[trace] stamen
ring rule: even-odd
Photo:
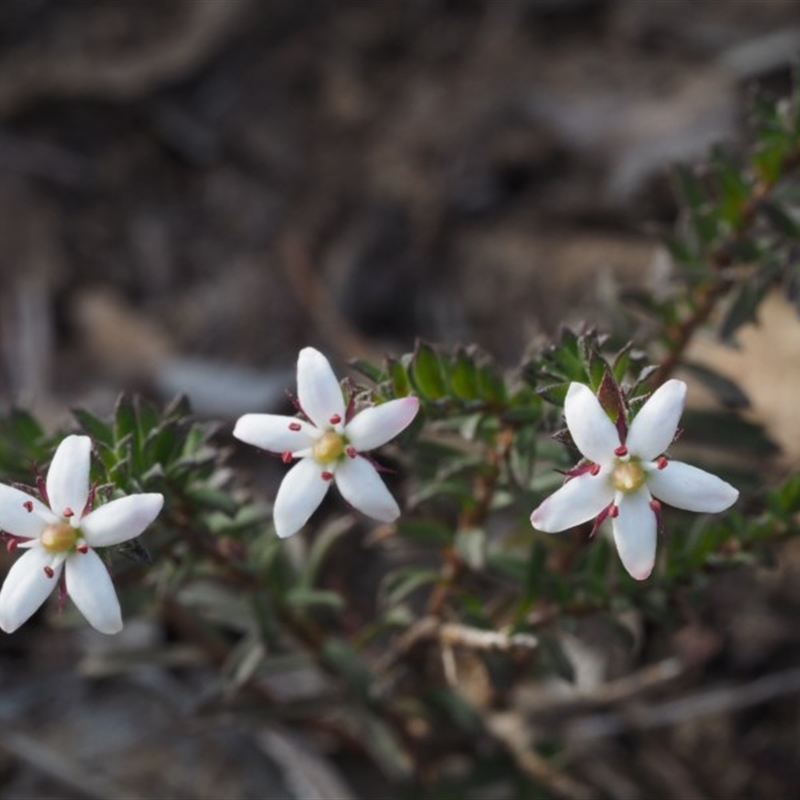
[[[321,474],[322,479],[326,481],[328,481],[332,480],[334,476],[332,472],[328,471],[323,471]]]
[[[18,539],[9,538],[6,543],[6,548],[8,553],[13,553],[17,549],[18,545]]]
[[[74,512],[70,507],[66,507],[63,512],[63,517],[68,519],[74,516]]]
[[[342,436],[331,430],[329,430],[322,435],[314,444],[312,448],[312,454],[316,461],[324,466],[339,459],[345,453],[345,442]]]
[[[590,467],[589,471],[592,476],[596,476],[600,473],[601,467],[599,464],[595,463]]]
[[[650,508],[657,514],[661,511],[661,503],[657,500],[653,498],[649,503]]]
[[[345,451],[348,457],[352,458],[351,459],[356,457],[357,453],[356,449],[352,445],[347,447]]]
[[[283,462],[287,464],[291,462],[293,458],[292,452],[287,450],[282,453],[281,458]]]
[[[668,464],[668,459],[664,456],[660,456],[656,461],[656,465],[659,470],[663,470]]]
[[[628,455],[628,449],[625,445],[621,445],[615,449],[614,453],[616,456],[621,458]]]
[[[34,508],[33,504],[34,503],[30,500],[23,502],[23,507],[25,508],[28,513],[32,513]]]
[[[52,567],[48,565],[44,567],[44,571],[47,577],[52,579],[54,576],[54,571]]]
[[[609,509],[609,515],[613,518],[617,518],[619,514],[619,508],[616,504],[612,504]]]
[[[298,422],[291,422],[288,427],[290,431],[297,432],[301,430],[302,429],[302,425]]]
[[[330,424],[335,425],[339,424],[340,423],[342,418],[339,414],[333,414],[329,419]]]
[[[84,554],[88,553],[89,549],[88,545],[85,543],[80,543],[76,548],[76,549],[79,553]]]

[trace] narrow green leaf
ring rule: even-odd
[[[347,362],[351,368],[363,375],[376,384],[381,383],[387,379],[387,374],[378,367],[363,359],[352,359]]]
[[[777,233],[794,242],[800,240],[800,225],[788,210],[776,202],[769,200],[762,200],[758,205],[758,211],[766,218]]]
[[[92,438],[95,442],[99,442],[110,447],[114,447],[114,434],[110,426],[89,412],[83,409],[77,408],[72,410],[72,414],[86,434]]]
[[[238,509],[238,505],[234,498],[228,493],[223,491],[206,487],[188,487],[185,492],[187,498],[191,501],[204,508],[215,511],[222,511],[232,518]]]
[[[306,586],[295,586],[285,594],[284,600],[288,607],[303,610],[318,607],[326,608],[338,612],[343,610],[345,606],[344,599],[337,593],[332,591],[312,589]]]
[[[484,530],[480,528],[471,528],[457,531],[455,537],[455,548],[458,553],[466,564],[475,570],[482,570],[485,565],[486,559],[486,534]]]

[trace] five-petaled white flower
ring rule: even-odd
[[[156,517],[163,506],[163,495],[155,493],[132,495],[116,499],[92,511],[89,480],[91,441],[87,436],[70,435],[61,442],[53,457],[42,493],[50,508],[38,499],[20,490],[0,484],[0,529],[8,535],[10,543],[27,551],[12,566],[0,591],[0,628],[9,633],[15,631],[40,607],[64,574],[63,589],[94,628],[103,633],[112,634],[122,630],[120,606],[109,574],[102,560],[91,548],[114,545],[137,537]]]
[[[236,438],[266,450],[282,454],[284,462],[301,459],[285,476],[278,491],[273,510],[273,517],[277,535],[282,538],[292,535],[302,527],[322,501],[333,480],[345,500],[365,514],[383,522],[392,522],[400,515],[400,509],[372,463],[361,454],[386,443],[407,427],[418,413],[419,401],[416,397],[405,397],[367,408],[350,418],[350,409],[346,408],[342,390],[327,359],[318,350],[308,347],[300,351],[297,367],[298,404],[307,421],[295,417],[267,414],[246,414],[237,421],[233,433]]]
[[[567,482],[532,511],[531,520],[534,527],[546,532],[560,532],[596,517],[596,528],[607,516],[612,518],[614,539],[623,565],[634,578],[642,580],[648,577],[654,565],[657,533],[660,526],[660,501],[681,509],[698,512],[720,512],[731,506],[738,498],[738,491],[728,483],[705,471],[681,462],[668,460],[663,454],[674,439],[686,396],[686,383],[672,378],[656,390],[634,418],[624,440],[592,391],[584,384],[572,383],[567,393],[564,412],[573,441],[588,462],[569,472]]]

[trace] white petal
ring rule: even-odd
[[[161,510],[164,500],[163,495],[156,493],[130,495],[114,500],[94,510],[81,520],[80,528],[88,544],[92,547],[115,545],[140,535],[153,521]]]
[[[55,522],[56,518],[45,505],[35,498],[23,492],[8,486],[0,484],[0,529],[8,533],[25,538],[37,538],[47,522]],[[31,504],[32,511],[27,511],[26,504]]]
[[[645,488],[633,493],[624,495],[618,502],[619,514],[613,521],[613,531],[618,553],[625,569],[637,580],[643,580],[649,576],[653,568],[655,561],[657,530],[657,521],[656,514],[650,506],[651,496]]]
[[[67,557],[65,575],[67,592],[74,603],[93,627],[104,634],[114,634],[119,632],[123,627],[119,602],[110,576],[102,560],[93,550],[89,549],[86,553],[74,553]]]
[[[681,462],[669,461],[664,469],[649,471],[647,486],[654,497],[669,505],[689,511],[715,513],[725,510],[738,499],[738,490],[718,477],[703,470]]]
[[[589,387],[579,383],[571,383],[566,397],[564,411],[568,427],[576,446],[585,457],[596,463],[603,464],[612,461],[614,451],[620,444],[620,437],[616,428]]]
[[[13,564],[0,591],[0,628],[7,633],[12,633],[31,617],[34,612],[41,606],[58,583],[58,572],[51,579],[44,573],[44,568],[53,562],[53,556],[42,548],[36,546],[29,549]]]
[[[532,513],[531,522],[534,527],[547,533],[556,533],[570,528],[594,518],[613,501],[614,491],[609,481],[609,475],[602,471],[596,477],[587,472],[566,482],[563,486],[543,501]]]
[[[672,379],[666,382],[655,391],[640,410],[631,424],[626,443],[630,453],[646,461],[651,460],[665,452],[673,441],[686,400],[686,385],[683,381]]]
[[[375,468],[368,460],[360,456],[346,458],[339,464],[335,473],[337,488],[348,503],[366,515],[383,522],[392,522],[400,516],[400,509]]]
[[[333,428],[341,432],[344,426],[345,406],[341,388],[328,360],[318,351],[307,346],[299,354],[297,371],[298,391],[298,398],[303,411],[315,425],[323,430]],[[331,418],[338,416],[340,423],[331,423]]]
[[[413,420],[419,409],[419,400],[415,397],[406,397],[386,402],[380,405],[367,408],[360,412],[345,428],[345,434],[349,442],[360,452],[368,451],[380,446],[389,441],[406,428]]]
[[[322,478],[323,467],[311,458],[304,458],[294,465],[285,476],[278,490],[273,510],[273,518],[277,535],[282,538],[288,537],[298,531],[306,522],[322,501],[328,489],[330,482]]]
[[[70,508],[79,520],[87,501],[89,490],[89,480],[91,441],[87,436],[71,435],[64,439],[58,447],[52,460],[47,476],[46,486],[50,507],[55,514],[62,516],[65,509]]]
[[[268,451],[280,453],[288,451],[293,453],[311,447],[315,439],[314,434],[317,430],[314,426],[297,418],[279,415],[265,414],[246,414],[237,421],[232,435],[242,441]]]

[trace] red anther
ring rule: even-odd
[[[302,429],[302,425],[298,422],[291,422],[288,427],[290,431],[297,432],[301,430]]]
[[[656,461],[656,465],[659,470],[663,470],[668,464],[668,459],[664,456],[660,456]]]
[[[6,548],[8,553],[14,552],[17,548],[18,544],[18,540],[14,539],[8,539],[6,543]]]
[[[84,554],[88,553],[89,549],[88,545],[86,543],[82,543],[76,547],[76,549],[79,553]]]
[[[291,462],[293,457],[292,452],[287,450],[282,453],[281,457],[283,462],[287,464]]]
[[[659,513],[661,509],[661,503],[655,499],[651,499],[649,503],[650,508],[656,513]]]
[[[614,454],[618,457],[623,457],[628,455],[628,449],[625,445],[621,445],[614,450]]]
[[[53,578],[55,573],[52,567],[48,565],[44,567],[44,571],[47,577],[52,579]]]
[[[600,465],[595,463],[590,467],[589,471],[592,476],[597,476],[599,473],[601,469]]]
[[[34,508],[33,504],[34,503],[30,500],[23,502],[23,507],[25,508],[28,513],[32,513]]]
[[[357,453],[356,448],[351,445],[346,448],[345,451],[348,457],[352,458],[351,459],[356,457]]]
[[[613,518],[617,518],[619,514],[619,508],[616,504],[612,504],[609,509],[609,515]]]
[[[74,512],[70,507],[66,507],[63,512],[63,514],[62,514],[64,518],[70,518],[74,516]]]
[[[332,472],[327,471],[323,471],[321,474],[322,479],[326,481],[328,481],[332,480],[334,476]]]
[[[339,424],[340,423],[342,419],[340,415],[338,414],[333,414],[329,419],[330,424],[335,425]]]

